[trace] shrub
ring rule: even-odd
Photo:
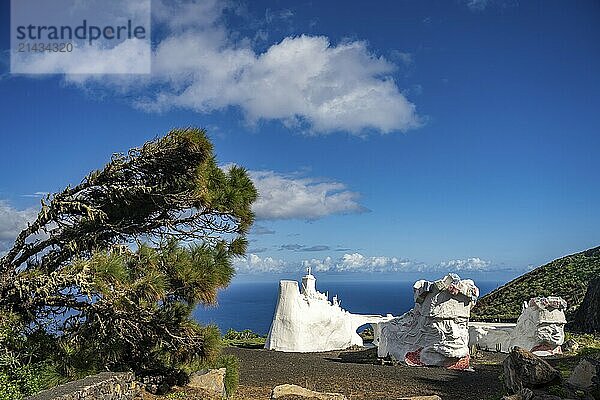
[[[224,335],[224,339],[231,340],[243,340],[259,338],[261,337],[260,335],[248,329],[241,331],[236,331],[232,329],[229,329],[227,333]]]
[[[5,373],[1,372],[0,375],[0,400],[19,400],[23,398],[23,394],[21,392],[18,382],[13,381],[9,375]]]
[[[221,355],[215,364],[214,368],[226,368],[225,383],[226,392],[228,397],[231,397],[237,389],[239,382],[239,360],[235,356],[231,355]]]
[[[188,374],[205,369],[213,369],[226,368],[226,372],[224,380],[227,396],[231,397],[235,392],[239,383],[239,361],[234,355],[220,355],[217,359],[210,362],[195,360],[181,367],[183,371]]]
[[[55,386],[64,380],[57,372],[55,368],[48,363],[34,363],[13,370],[0,372],[0,400],[8,399],[11,400],[17,400],[34,394],[47,388]]]

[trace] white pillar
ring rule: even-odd
[[[302,279],[302,294],[312,294],[316,293],[316,278],[311,274],[311,270],[309,266],[307,269],[307,275],[303,276]]]

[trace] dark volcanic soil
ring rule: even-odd
[[[454,371],[438,368],[379,365],[374,364],[374,350],[370,350],[318,353],[286,353],[257,349],[249,349],[230,347],[224,352],[237,356],[240,361],[240,384],[235,398],[244,399],[269,399],[270,391],[274,386],[287,383],[300,385],[310,389],[325,392],[337,392],[345,394],[350,399],[396,399],[407,396],[427,395],[438,394],[442,399],[485,400],[499,399],[502,392],[502,384],[499,378],[502,368],[500,364],[505,355],[494,353],[485,353],[480,359],[473,362],[474,372],[466,371]]]

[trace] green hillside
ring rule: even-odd
[[[560,296],[568,302],[567,317],[569,319],[582,301],[586,291],[589,280],[600,275],[600,246],[582,252],[560,258],[527,273],[502,286],[480,299],[470,315],[472,320],[516,320],[520,314],[523,302],[535,296]]]

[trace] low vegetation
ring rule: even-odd
[[[249,348],[263,348],[265,344],[266,340],[266,336],[260,335],[252,331],[247,329],[242,331],[236,331],[231,329],[223,336],[223,343],[226,345],[238,347]]]
[[[523,302],[537,296],[559,296],[567,301],[568,307],[566,314],[569,320],[583,300],[590,280],[600,275],[600,246],[583,252],[563,257],[553,261],[519,277],[488,294],[480,299],[471,314],[471,319],[475,320],[504,321],[515,321],[521,313]]]
[[[574,341],[577,345],[577,349],[571,353],[582,356],[595,358],[600,360],[600,334],[592,335],[594,334],[584,334],[572,333],[568,332],[565,336],[565,341]]]

